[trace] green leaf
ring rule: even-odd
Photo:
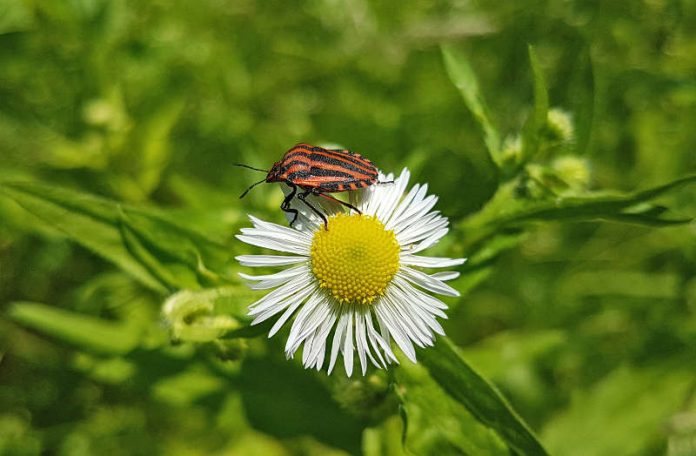
[[[169,328],[172,339],[179,341],[198,342],[209,342],[217,339],[225,334],[245,329],[249,322],[242,299],[238,297],[236,288],[219,288],[198,291],[182,290],[169,297],[162,307],[162,314]]]
[[[525,162],[533,158],[538,151],[541,141],[542,133],[546,125],[549,105],[548,95],[545,81],[537,55],[534,47],[530,45],[528,48],[530,62],[533,74],[534,86],[534,107],[523,128],[522,135],[522,161]]]
[[[163,265],[167,267],[175,278],[177,288],[194,287],[196,281],[202,285],[215,285],[237,281],[232,279],[229,267],[232,255],[229,249],[218,243],[214,242],[195,232],[179,226],[163,218],[151,215],[138,209],[128,208],[123,208],[121,213],[120,222],[128,233],[132,234],[131,241],[138,242]]]
[[[688,223],[691,218],[667,218],[663,216],[666,209],[652,205],[640,205],[654,198],[684,185],[696,182],[696,174],[678,179],[666,184],[628,195],[615,195],[597,194],[579,197],[567,197],[536,203],[528,207],[503,216],[496,222],[503,224],[514,224],[519,222],[535,220],[581,220],[602,219],[658,226]]]
[[[447,45],[442,45],[441,50],[446,70],[450,79],[460,92],[467,107],[470,111],[483,132],[485,144],[492,159],[495,163],[500,164],[499,154],[500,150],[500,136],[492,121],[478,83],[476,76],[467,59],[461,52],[452,47]]]
[[[575,139],[575,152],[579,155],[583,155],[589,150],[594,119],[595,103],[595,79],[590,46],[584,43],[582,47],[576,50],[578,57],[575,62],[575,66],[571,71],[571,83],[569,86],[567,98],[571,101],[570,105],[571,107],[570,111],[574,114],[576,130]]]
[[[0,191],[51,226],[58,229],[74,241],[112,262],[152,289],[165,293],[179,288],[194,288],[204,285],[213,285],[232,281],[227,270],[231,254],[224,246],[209,240],[199,234],[176,225],[160,216],[141,209],[124,206],[92,195],[36,183],[5,183],[0,185]]]
[[[125,216],[119,226],[120,232],[125,246],[131,255],[135,258],[155,277],[170,291],[174,291],[178,289],[193,288],[198,288],[199,285],[194,274],[189,269],[181,268],[177,268],[180,270],[173,270],[169,268],[146,247],[138,236],[137,232],[130,227]]]
[[[31,7],[27,3],[20,0],[13,1],[8,1],[0,2],[0,35],[21,31],[30,30],[34,21],[33,12]]]
[[[456,347],[445,337],[439,339],[435,346],[419,351],[419,358],[432,377],[449,396],[464,406],[479,421],[492,429],[513,449],[523,455],[547,455],[546,451],[523,420],[516,413],[496,388],[467,364],[457,351]]]
[[[684,360],[680,365],[673,364],[644,368],[622,367],[618,368],[592,388],[575,394],[568,408],[548,424],[543,433],[544,439],[555,454],[571,456],[625,454],[648,454],[656,441],[664,439],[664,427],[667,419],[681,408],[685,397],[689,397],[689,390],[693,385],[693,373],[683,368],[692,360]]]
[[[102,354],[116,355],[128,353],[138,346],[141,339],[141,331],[130,326],[93,317],[38,303],[26,302],[16,302],[11,304],[8,313],[9,317],[22,325],[75,346],[81,349]]]
[[[405,361],[394,371],[396,379],[396,392],[401,400],[400,409],[405,440],[404,447],[409,454],[463,454],[497,456],[506,456],[510,454],[507,446],[493,430],[478,421],[462,404],[450,397],[421,364],[415,364]]]
[[[91,196],[35,184],[0,184],[0,192],[12,199],[26,210],[38,217],[47,225],[59,230],[72,240],[111,262],[151,289],[161,292],[167,291],[158,280],[136,259],[128,252],[124,245],[117,227],[116,207],[107,205],[104,201]]]
[[[682,224],[690,222],[692,218],[668,216],[667,208],[650,203],[650,200],[685,185],[696,182],[696,175],[690,175],[656,187],[626,195],[620,195],[597,192],[581,196],[560,196],[538,200],[523,198],[517,195],[517,182],[509,182],[500,186],[494,197],[481,211],[458,224],[457,228],[461,233],[464,251],[472,253],[477,249],[486,249],[486,242],[494,242],[497,236],[528,222],[569,220],[576,221],[590,221],[603,220],[651,226],[666,226]]]

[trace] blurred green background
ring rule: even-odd
[[[381,1],[353,0],[259,1],[0,0],[0,182],[28,182],[35,186],[0,186],[0,454],[260,454],[510,454],[463,410],[436,406],[440,394],[406,361],[397,389],[409,418],[405,442],[389,374],[375,372],[364,379],[308,372],[282,358],[282,338],[220,339],[217,333],[171,344],[159,310],[167,295],[181,288],[229,287],[211,312],[218,316],[240,311],[258,297],[235,280],[234,254],[252,251],[233,239],[249,213],[282,222],[280,189],[262,185],[241,202],[237,197],[259,175],[230,165],[239,161],[265,169],[296,142],[337,143],[366,155],[387,172],[409,166],[416,182],[428,182],[454,229],[435,253],[472,257],[455,284],[463,298],[451,301],[446,334],[463,349],[464,357],[501,389],[552,455],[696,455],[696,225],[667,222],[696,216],[696,188],[686,186],[659,196],[657,204],[639,196],[627,203],[555,213],[562,205],[653,187],[696,172],[696,2],[675,0],[611,1]],[[152,214],[202,241],[193,242],[212,267],[209,276],[191,266],[198,258],[176,242],[150,238],[141,214]],[[483,98],[498,141],[481,133],[487,122],[471,112]],[[119,202],[102,208],[88,194]],[[538,95],[547,91],[549,116]],[[539,113],[543,123],[526,121]]]

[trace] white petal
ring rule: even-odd
[[[241,230],[243,234],[264,235],[283,241],[286,240],[300,244],[310,244],[312,236],[310,232],[299,230],[291,227],[287,227],[270,222],[264,221],[253,216],[249,216],[254,226],[253,228],[244,228]]]
[[[361,368],[362,374],[365,375],[367,366],[366,352],[369,352],[365,331],[363,316],[361,312],[356,311],[354,316],[355,318],[355,336],[356,348]]]
[[[317,292],[307,301],[293,323],[285,348],[286,352],[295,352],[306,338],[310,336],[331,313],[331,306],[326,302],[326,298],[322,292]]]
[[[399,326],[405,330],[404,332],[414,343],[420,347],[430,345],[432,337],[428,329],[411,309],[405,307],[403,302],[392,299],[393,293],[384,296],[384,305],[388,306],[391,317]]]
[[[389,311],[385,306],[379,305],[381,302],[375,305],[375,312],[380,325],[384,325],[384,327],[395,341],[402,351],[412,362],[416,363],[416,357],[414,348],[410,340],[401,327],[391,315]]]
[[[339,351],[344,337],[349,316],[348,312],[342,312],[335,330],[332,344],[331,355],[328,370],[328,374],[331,374],[336,362]]]
[[[414,189],[418,189],[413,198],[413,200],[410,205],[401,212],[398,217],[396,217],[391,221],[395,229],[396,228],[405,223],[407,224],[417,220],[428,212],[429,208],[432,208],[437,201],[437,196],[431,195],[426,197],[427,191],[427,183],[419,187],[414,185]]]
[[[384,224],[387,229],[393,230],[398,223],[401,219],[401,215],[409,208],[413,200],[416,196],[420,189],[420,185],[416,184],[411,189],[407,195],[403,198],[397,207],[396,207],[388,221]]]
[[[298,245],[288,240],[284,242],[282,241],[272,239],[267,236],[257,235],[252,236],[250,235],[239,234],[234,236],[241,241],[248,244],[281,252],[290,253],[301,255],[309,255],[309,247],[305,245]]]
[[[309,360],[314,360],[315,365],[319,370],[322,367],[325,353],[327,339],[330,332],[337,319],[338,314],[336,311],[332,311],[328,318],[324,320],[319,328],[315,331],[314,343],[310,351]],[[309,349],[305,345],[305,350]]]
[[[371,312],[367,312],[365,315],[365,320],[368,338],[379,360],[379,366],[386,367],[390,360],[390,358],[395,359],[393,353],[388,345],[377,332],[374,327],[371,316]],[[383,350],[387,356],[386,362],[382,355]]]
[[[256,267],[261,267],[284,266],[308,261],[308,257],[298,256],[262,255],[239,255],[234,258],[243,266]]]
[[[348,308],[345,313],[348,315],[346,336],[344,340],[344,345],[342,349],[344,360],[344,365],[345,371],[348,377],[352,377],[353,365],[353,315],[354,309]]]
[[[254,276],[242,273],[239,273],[239,276],[248,281],[256,281],[259,283],[249,284],[250,288],[254,290],[258,290],[274,288],[279,286],[300,275],[309,275],[310,271],[308,267],[304,265],[292,268],[274,274]]]
[[[420,290],[412,285],[406,280],[397,275],[393,280],[394,285],[399,287],[404,292],[412,296],[416,302],[427,308],[433,313],[443,318],[448,318],[444,312],[437,313],[435,309],[441,310],[449,308],[448,306],[432,296]]]
[[[414,293],[408,293],[415,289],[409,285],[407,290],[396,286],[390,288],[389,292],[395,295],[394,301],[401,303],[403,308],[408,312],[410,317],[422,322],[431,330],[439,334],[444,335],[444,331],[441,326],[434,316],[440,314],[444,315],[440,309],[430,307],[424,304],[418,299]],[[433,342],[432,334],[428,334],[429,343]],[[426,333],[429,330],[425,329]]]
[[[266,309],[275,305],[279,302],[286,299],[291,298],[306,288],[311,284],[313,279],[309,276],[298,276],[282,286],[267,294],[257,301],[249,306],[249,315],[253,316]]]
[[[269,333],[269,338],[273,336],[284,324],[292,315],[310,294],[314,291],[314,287],[307,287],[287,299],[267,308],[257,313],[251,325],[254,325],[264,321],[284,310],[286,311],[283,314],[274,324]]]
[[[389,187],[393,184],[376,184],[359,191],[360,202],[357,207],[365,214],[374,216],[383,202],[383,196],[391,191],[394,191],[394,187]],[[380,173],[379,178],[380,183],[394,180],[394,176],[391,173],[385,176]],[[397,198],[399,197],[401,192],[398,193]]]
[[[417,253],[428,248],[438,242],[441,238],[447,234],[449,228],[443,228],[433,233],[422,241],[414,245],[411,245],[408,249],[408,253]]]
[[[440,268],[457,266],[465,263],[467,259],[461,258],[454,259],[442,257],[429,257],[413,255],[409,253],[402,253],[400,256],[400,264],[404,265],[431,268]]]
[[[283,314],[274,324],[269,333],[268,338],[270,338],[276,334],[293,314],[295,313],[306,297],[306,296],[300,297],[293,299]],[[269,318],[265,314],[263,315],[259,315],[255,321],[262,317]]]
[[[449,223],[447,219],[437,215],[433,215],[432,220],[427,221],[424,223],[413,223],[402,230],[398,232],[395,232],[397,239],[400,245],[405,245],[417,243],[431,236],[433,233],[443,229],[447,230]]]
[[[401,176],[391,184],[381,184],[384,190],[381,196],[382,201],[375,214],[378,219],[384,221],[389,219],[392,215],[408,183],[410,175],[407,169],[403,168]]]
[[[456,271],[445,271],[441,272],[438,272],[431,275],[432,278],[442,281],[446,281],[453,280],[459,277],[460,273]]]
[[[459,296],[459,292],[450,286],[441,281],[429,275],[417,270],[404,266],[402,266],[397,274],[400,275],[413,283],[431,292],[447,296],[457,297]]]
[[[257,231],[263,231],[272,233],[276,237],[282,236],[286,239],[291,239],[299,243],[303,243],[309,241],[311,244],[311,236],[309,233],[289,227],[287,227],[270,222],[264,221],[253,216],[249,215],[249,217]]]

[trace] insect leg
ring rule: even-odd
[[[295,196],[297,192],[297,188],[293,183],[285,182],[292,190],[284,199],[280,206],[280,207],[284,212],[293,214],[293,218],[290,224],[291,227],[296,222],[299,212],[297,209],[290,208],[290,203]]]
[[[303,202],[322,219],[327,230],[328,230],[328,221],[325,215],[315,207],[308,201],[307,202],[306,197],[313,193],[313,189],[310,189],[298,194],[298,198]]]
[[[355,211],[359,214],[363,213],[356,207],[349,203],[322,192],[317,192],[316,190],[312,193],[314,194],[321,197],[334,201],[351,209]]]

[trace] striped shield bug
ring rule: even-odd
[[[371,161],[354,152],[340,149],[328,149],[301,143],[288,150],[280,160],[274,164],[269,171],[242,164],[235,165],[267,173],[266,178],[253,184],[243,192],[240,198],[244,197],[252,188],[262,183],[282,182],[290,187],[291,191],[285,198],[280,207],[284,212],[294,214],[290,226],[294,224],[298,216],[298,211],[289,206],[295,195],[299,199],[323,220],[324,224],[328,228],[328,221],[325,215],[306,199],[308,195],[316,195],[335,202],[361,213],[355,206],[336,198],[328,193],[348,191],[367,187],[378,182],[378,171]]]

